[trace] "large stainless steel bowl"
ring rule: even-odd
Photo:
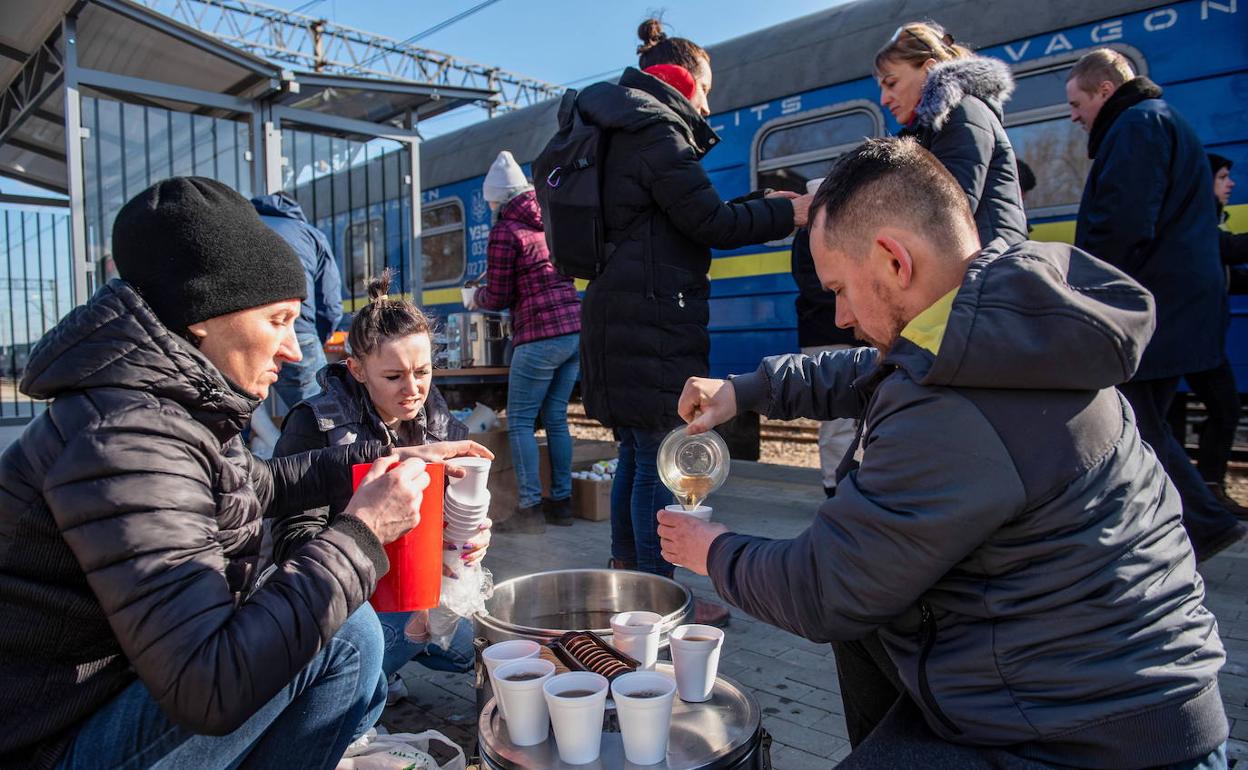
[[[590,630],[610,641],[611,635],[609,618],[618,612],[640,610],[655,612],[663,616],[659,643],[665,647],[669,631],[692,620],[692,595],[685,587],[670,579],[636,571],[596,569],[576,569],[536,573],[498,583],[485,611],[476,616],[477,635],[492,643],[513,639],[530,639],[545,643],[553,640],[570,630]]]

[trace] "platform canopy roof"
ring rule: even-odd
[[[498,100],[497,90],[289,70],[128,0],[0,0],[0,101],[0,175],[66,194],[65,83],[77,82],[83,91],[139,103],[224,117],[253,114],[256,105],[276,105],[351,121],[400,126],[410,117],[418,121],[464,105]],[[76,67],[68,67],[63,19],[74,19]]]

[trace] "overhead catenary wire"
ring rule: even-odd
[[[500,1],[498,0],[483,0],[483,1],[403,40],[398,43],[399,47],[413,44],[450,26]],[[363,68],[385,54],[378,54],[361,62],[358,66]]]

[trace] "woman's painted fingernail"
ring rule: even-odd
[[[444,550],[449,551],[457,551],[459,547],[452,543],[444,541]]]

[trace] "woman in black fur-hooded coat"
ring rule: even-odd
[[[1027,239],[1027,227],[1014,152],[1003,125],[1003,106],[1015,89],[1009,67],[1000,60],[973,55],[969,49],[954,42],[953,38],[932,22],[904,24],[876,56],[875,69],[881,88],[881,101],[903,127],[900,134],[913,136],[945,165],[968,196],[982,245],[1000,237],[1007,246]]]

